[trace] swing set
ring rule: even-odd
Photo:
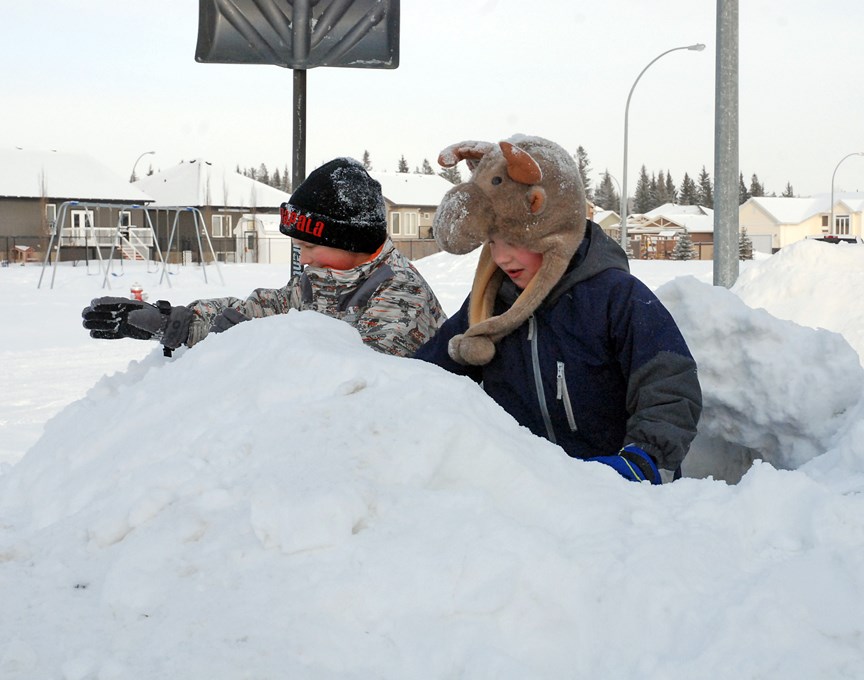
[[[65,246],[83,248],[88,275],[103,275],[102,288],[111,288],[109,276],[123,276],[125,259],[147,261],[147,273],[155,273],[161,266],[160,285],[164,279],[171,288],[170,276],[179,272],[180,262],[186,263],[185,255],[180,253],[180,240],[177,236],[180,217],[183,213],[191,213],[205,283],[208,283],[207,266],[202,239],[203,235],[220,279],[224,286],[224,280],[203,216],[198,208],[179,206],[158,208],[145,205],[76,201],[66,201],[59,206],[37,286],[40,288],[53,251],[55,256],[49,286],[53,288],[61,248]],[[156,229],[150,214],[154,211],[165,211],[172,225],[165,254],[161,250]],[[139,228],[131,225],[132,210],[143,213],[147,226]],[[177,261],[174,271],[169,271],[168,256],[176,243]],[[95,271],[91,271],[90,248],[96,251]],[[108,214],[107,226],[100,226],[99,218],[106,210]],[[120,273],[112,271],[115,257],[119,263]],[[109,249],[107,258],[103,256],[103,248]],[[159,260],[155,260],[150,256],[154,250]]]

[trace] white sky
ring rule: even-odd
[[[631,103],[628,183],[632,189],[641,163],[651,172],[668,169],[679,186],[685,170],[695,176],[704,164],[713,177],[715,21],[716,1],[667,0],[659,4],[635,0],[577,3],[567,0],[435,0],[402,0],[400,68],[392,70],[316,68],[309,72],[307,170],[339,154],[359,157],[368,148],[375,170],[394,170],[403,153],[412,169],[449,144],[464,139],[499,139],[518,133],[543,135],[573,151],[581,144],[589,154],[594,182],[606,167],[620,182],[623,158],[623,119],[627,95],[638,74],[654,57],[670,48],[700,42],[708,46],[704,52],[675,51],[655,63],[640,80]],[[86,151],[127,177],[139,153],[154,150],[137,168],[166,168],[185,158],[201,157],[229,166],[291,166],[292,72],[275,66],[233,66],[195,63],[198,2],[169,0],[125,4],[104,0],[59,0],[49,3],[7,3],[0,26],[0,145]],[[864,49],[858,30],[864,23],[864,6],[856,0],[770,2],[751,0],[740,3],[740,168],[747,182],[754,171],[769,191],[782,192],[788,180],[799,195],[830,192],[834,168],[846,154],[864,149],[864,90],[859,86]],[[864,158],[852,157],[836,173],[836,190],[864,190]]]

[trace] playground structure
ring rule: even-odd
[[[121,267],[124,259],[147,261],[149,267],[152,261],[157,268],[161,266],[160,285],[164,279],[171,288],[167,256],[176,243],[178,250],[178,262],[191,263],[185,252],[180,253],[180,241],[177,237],[180,216],[185,213],[191,213],[204,280],[207,284],[207,259],[204,255],[203,236],[220,279],[224,282],[215,251],[203,217],[199,209],[185,206],[156,207],[139,204],[124,204],[97,202],[67,201],[59,205],[37,285],[40,288],[53,251],[54,259],[49,287],[53,287],[62,246],[82,248],[89,274],[90,270],[89,252],[91,248],[96,251],[97,273],[104,273],[102,288],[110,288],[109,278],[115,258],[118,254]],[[170,233],[164,255],[160,246],[157,232],[151,217],[151,211],[165,212],[171,224]],[[108,211],[109,219],[114,225],[100,226],[95,218],[104,210]],[[132,225],[132,216],[136,211],[142,215],[147,227],[136,227]],[[103,248],[110,248],[107,258],[103,257]],[[159,260],[155,262],[152,256],[154,251]],[[117,215],[116,220],[111,219],[115,210]]]

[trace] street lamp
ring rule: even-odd
[[[130,183],[135,182],[137,178],[135,171],[138,163],[144,156],[149,155],[155,154],[155,151],[148,151],[139,155],[138,157],[133,165],[132,172],[130,178]]]
[[[864,152],[853,152],[843,157],[837,164],[832,174],[831,189],[830,221],[829,224],[829,233],[833,235],[835,233],[834,214],[834,181],[837,170],[842,162],[852,156],[864,156]]]
[[[647,69],[662,57],[672,52],[680,50],[701,51],[705,49],[705,44],[698,43],[691,45],[673,48],[663,52],[656,57],[644,67],[637,77],[630,89],[627,100],[625,109],[624,130],[624,155],[622,181],[621,204],[621,221],[620,225],[621,237],[621,244],[625,251],[628,251],[626,226],[627,218],[627,172],[628,150],[628,135],[629,107],[631,98],[634,90],[637,84]]]

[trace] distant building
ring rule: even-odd
[[[264,240],[274,236],[283,240],[288,240],[278,232],[278,216],[281,203],[288,201],[290,194],[200,158],[186,161],[138,180],[134,184],[155,199],[149,208],[160,243],[165,250],[171,241],[171,253],[166,253],[170,262],[199,258],[195,221],[202,219],[218,260],[230,262],[272,262],[271,243]],[[190,211],[177,211],[177,207],[196,208],[201,217]],[[275,234],[262,225],[271,225],[275,217],[277,230]],[[203,244],[205,258],[212,257],[207,244]],[[286,260],[290,263],[290,250],[289,246]],[[255,221],[255,215],[262,215],[262,220]],[[276,261],[282,261],[281,252]]]
[[[770,254],[785,246],[810,236],[817,236],[831,233],[841,235],[864,236],[864,193],[838,193],[834,195],[834,227],[830,227],[831,209],[831,197],[829,193],[807,198],[761,197],[749,198],[739,209],[739,229],[746,229],[756,251]]]
[[[388,232],[396,245],[409,259],[417,259],[439,251],[432,232],[432,223],[437,208],[444,196],[454,185],[438,175],[411,173],[394,173],[370,171],[370,175],[381,184],[387,210]]]
[[[697,205],[684,206],[671,203],[667,203],[643,214],[628,215],[627,233],[633,255],[637,259],[669,259],[678,239],[685,229],[689,233],[699,260],[713,260],[713,243],[714,239],[713,210]]]
[[[66,217],[68,233],[67,245],[74,248],[74,240],[70,234],[83,234],[86,226],[95,227],[103,224],[115,231],[118,223],[133,227],[131,213],[119,209],[122,205],[151,203],[153,198],[86,154],[14,148],[0,149],[0,260],[11,260],[25,247],[30,248],[29,259],[43,261],[53,225],[58,216],[58,208],[64,203],[70,201],[97,203],[118,206],[95,209],[72,206]]]

